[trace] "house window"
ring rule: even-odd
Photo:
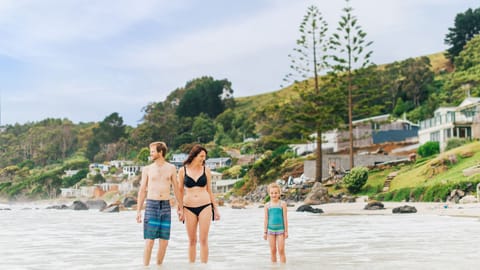
[[[440,131],[438,131],[430,133],[430,141],[440,141]]]
[[[471,127],[455,127],[453,131],[453,135],[454,137],[463,138],[471,138]]]
[[[452,135],[451,129],[445,129],[444,132],[444,138],[448,138],[447,139],[451,137]]]

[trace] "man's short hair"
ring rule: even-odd
[[[165,143],[160,141],[156,141],[158,142],[154,142],[150,143],[149,147],[155,147],[157,152],[162,152],[162,156],[165,158],[166,154],[168,149]]]

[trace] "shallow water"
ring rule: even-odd
[[[0,205],[0,208],[10,207],[11,211],[0,211],[0,269],[208,269],[414,269],[476,269],[480,263],[480,220],[476,218],[462,218],[428,215],[374,215],[328,216],[294,212],[294,208],[289,210],[289,238],[286,243],[287,264],[270,264],[268,242],[263,240],[263,209],[254,208],[241,210],[221,208],[222,220],[212,225],[210,236],[210,256],[208,265],[187,263],[187,240],[184,224],[173,221],[172,236],[163,266],[159,267],[155,265],[157,242],[152,255],[152,266],[142,267],[143,246],[142,225],[135,222],[135,212],[102,213],[95,210],[83,211],[63,210],[29,209],[19,205]]]

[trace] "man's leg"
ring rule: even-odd
[[[146,239],[145,241],[144,258],[144,265],[147,266],[148,266],[150,262],[151,254],[154,243],[154,239]]]
[[[157,257],[157,263],[158,265],[162,264],[165,256],[166,251],[168,244],[168,240],[160,239],[159,240],[159,247]]]

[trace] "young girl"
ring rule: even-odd
[[[280,200],[281,190],[279,184],[273,183],[268,186],[268,190],[270,198],[270,202],[265,205],[264,230],[264,239],[269,241],[272,262],[277,262],[277,249],[280,258],[280,262],[284,263],[286,262],[285,249],[285,239],[288,238],[288,229],[287,208],[286,203]]]

